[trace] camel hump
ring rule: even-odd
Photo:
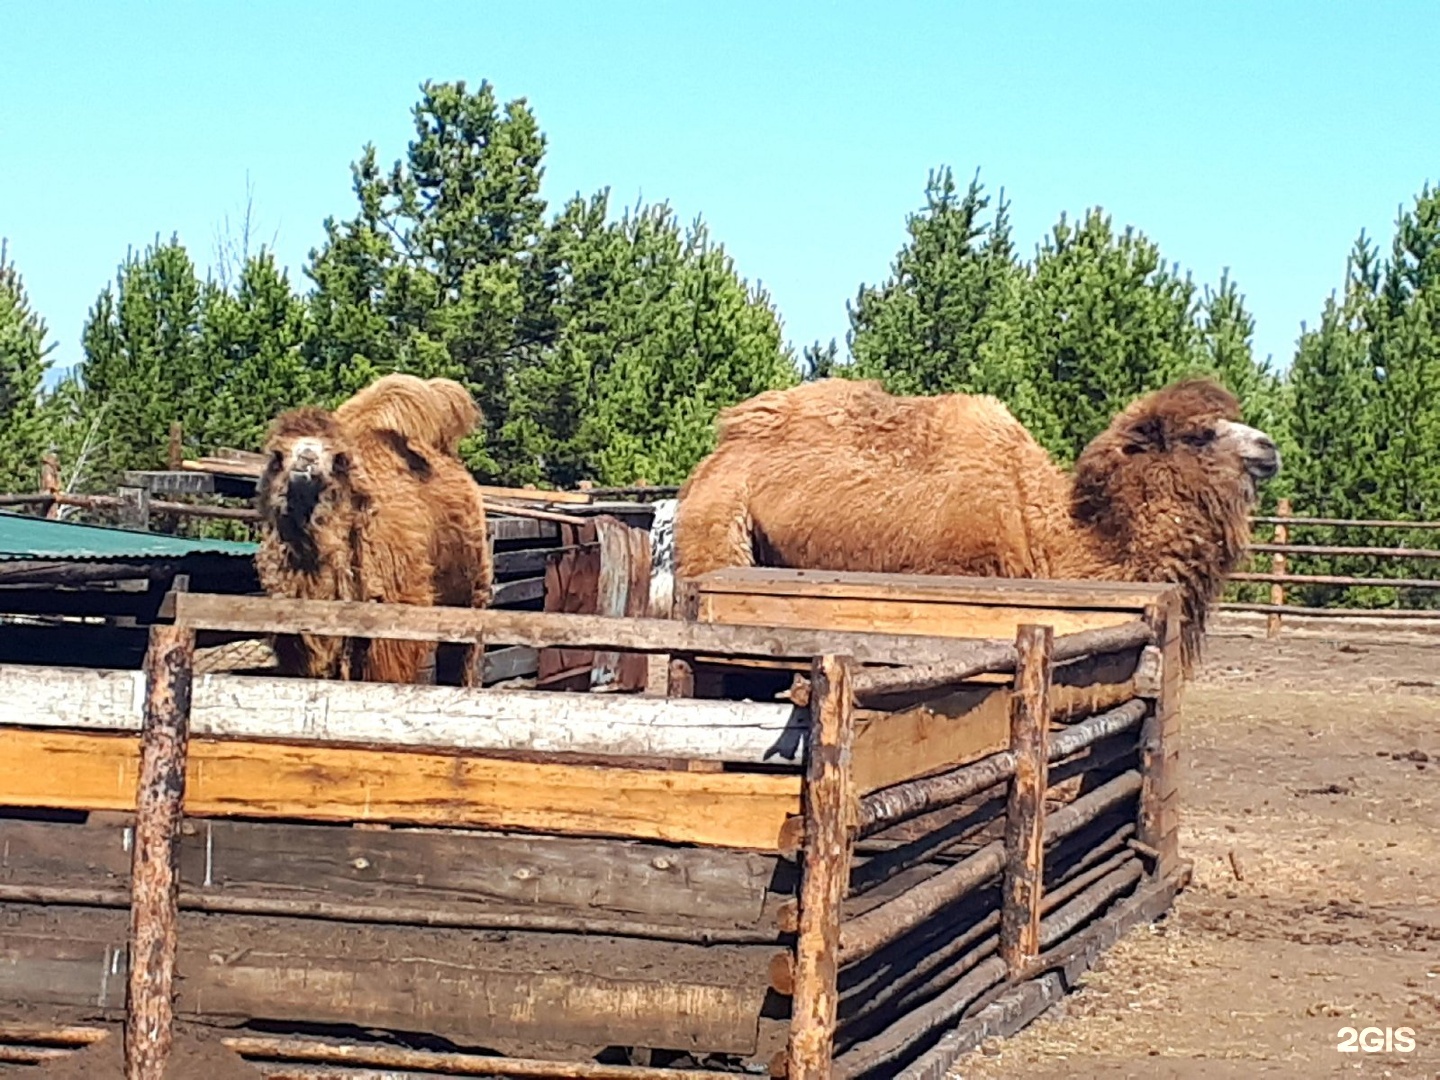
[[[878,381],[825,378],[787,389],[766,391],[722,411],[717,420],[719,442],[787,439],[799,428],[814,425],[831,425],[853,421],[858,415],[870,418],[892,406],[896,400],[886,393]]]
[[[393,430],[411,440],[429,445],[448,455],[455,455],[461,441],[479,426],[483,416],[468,390],[455,380],[440,378],[423,379],[405,373],[392,373],[382,377],[352,396],[335,410],[336,419],[352,429]]]

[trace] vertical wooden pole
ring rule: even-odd
[[[671,656],[668,660],[667,697],[691,698],[695,697],[695,683],[694,666],[691,658]],[[697,586],[691,581],[676,580],[673,594],[673,619],[693,621],[699,617],[699,595]]]
[[[147,691],[144,713],[132,859],[127,998],[124,1036],[125,1080],[162,1080],[172,1040],[172,992],[177,944],[177,907],[179,872],[179,842],[185,781],[194,651],[194,631],[166,624],[152,626],[145,664]]]
[[[61,507],[55,499],[61,494],[60,469],[58,456],[53,452],[48,452],[42,456],[40,468],[40,480],[41,490],[53,500],[47,504],[44,515],[47,519],[55,520],[60,517]]]
[[[1000,934],[1000,955],[1012,975],[1018,975],[1039,951],[1039,933],[1043,885],[1044,801],[1048,785],[1049,699],[1052,670],[1053,627],[1024,624],[1018,628],[1016,643],[1018,660],[1010,711],[1011,749],[1017,761],[1009,792],[1005,836],[1006,856]]]
[[[1282,623],[1281,614],[1273,611],[1267,617],[1267,638],[1274,639],[1280,635]],[[1283,606],[1286,602],[1286,591],[1283,583],[1275,582],[1271,586],[1270,603],[1275,606]],[[1271,573],[1283,575],[1287,573],[1287,559],[1284,553],[1274,553],[1271,560]],[[1274,528],[1274,544],[1281,545],[1290,543],[1288,525],[1282,522]],[[1290,499],[1278,499],[1277,516],[1283,518],[1289,518],[1292,514]]]
[[[117,493],[121,501],[120,512],[120,524],[126,528],[144,531],[148,531],[150,511],[150,492],[148,488],[123,486],[118,488]]]
[[[462,685],[469,688],[479,688],[483,686],[483,680],[485,664],[485,647],[483,636],[478,635],[473,643],[464,646],[462,666]]]
[[[1168,876],[1178,859],[1178,802],[1177,798],[1180,708],[1182,686],[1181,651],[1181,611],[1178,593],[1167,601],[1147,609],[1146,618],[1153,630],[1161,659],[1158,689],[1150,712],[1142,726],[1140,738],[1140,764],[1142,783],[1136,839],[1159,853],[1154,873],[1158,878]]]
[[[183,427],[181,421],[175,420],[170,423],[167,451],[167,468],[171,471],[178,471],[182,468],[183,456]]]
[[[847,889],[858,808],[852,785],[853,699],[850,682],[852,665],[848,657],[818,656],[812,664],[811,714],[803,802],[804,830],[802,871],[791,1027],[788,1049],[788,1080],[830,1080],[834,1038],[837,1021],[839,949],[841,906]]]

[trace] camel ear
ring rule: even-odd
[[[1134,454],[1152,452],[1163,453],[1167,447],[1166,431],[1163,420],[1155,416],[1149,416],[1137,422],[1129,428],[1124,449],[1125,454]]]

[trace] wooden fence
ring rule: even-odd
[[[739,1066],[797,1080],[943,1077],[958,1054],[1033,1020],[1128,927],[1164,912],[1190,872],[1176,850],[1179,608],[1174,589],[1155,589],[1137,618],[1062,635],[1051,628],[1059,613],[1036,609],[1008,641],[647,619],[176,594],[174,624],[154,626],[143,673],[9,668],[0,704],[0,805],[77,813],[124,812],[124,843],[104,843],[94,822],[0,817],[7,853],[0,946],[19,961],[0,977],[0,1001],[29,1001],[42,981],[65,1026],[26,1037],[94,1041],[75,1016],[123,1019],[128,1080],[160,1077],[175,1015],[345,1028],[348,1042],[236,1033],[224,1042],[277,1077],[296,1065],[440,1070],[469,1075],[676,1080]],[[805,661],[792,702],[680,699],[681,678],[661,697],[327,683],[194,674],[194,636],[200,630],[323,634],[634,652],[735,663]],[[441,1053],[364,1040],[371,1030],[421,1032],[468,1046],[504,1044],[499,1056]],[[993,590],[1033,584],[951,581],[952,602],[985,610]],[[647,1064],[597,1064],[595,1046],[650,1047]],[[666,1048],[688,1050],[689,1068],[664,1069]],[[364,924],[365,950],[341,948]],[[349,829],[354,822],[394,825],[396,832]]]
[[[1281,499],[1275,516],[1257,516],[1252,520],[1257,529],[1271,529],[1271,539],[1253,542],[1250,550],[1257,558],[1269,558],[1268,570],[1235,572],[1230,579],[1237,584],[1269,584],[1269,602],[1228,602],[1217,605],[1223,610],[1266,614],[1268,637],[1280,635],[1283,617],[1354,617],[1411,620],[1440,619],[1440,608],[1375,606],[1306,605],[1293,603],[1293,590],[1309,586],[1343,589],[1366,587],[1427,592],[1440,589],[1440,577],[1364,575],[1295,572],[1294,561],[1310,559],[1362,559],[1382,563],[1433,565],[1440,557],[1440,549],[1427,547],[1353,545],[1293,542],[1294,533],[1315,530],[1354,532],[1422,533],[1440,530],[1440,522],[1369,519],[1341,519],[1293,515],[1290,499]]]

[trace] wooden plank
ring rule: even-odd
[[[945,660],[954,654],[956,642],[943,636],[895,635],[862,631],[839,632],[753,625],[715,625],[684,620],[643,619],[350,602],[195,594],[176,597],[176,622],[191,628],[257,633],[295,633],[468,643],[480,634],[489,645],[511,644],[572,649],[616,648],[647,653],[711,654],[763,658],[809,658],[822,654],[851,655],[860,663],[907,664]]]
[[[789,704],[767,702],[668,700],[628,696],[498,689],[480,693],[461,687],[385,684],[208,673],[195,680],[191,731],[200,736],[489,751],[506,750],[782,764],[797,763],[807,722],[803,711]],[[0,665],[0,725],[120,732],[140,731],[144,675],[140,672]]]
[[[862,796],[898,783],[980,759],[1007,748],[1009,740],[1009,689],[1005,687],[964,688],[927,703],[893,713],[858,711],[853,760],[853,778],[858,793]]]
[[[303,899],[462,904],[663,920],[682,918],[705,925],[758,926],[780,866],[775,856],[708,848],[682,848],[626,841],[527,836],[450,830],[361,830],[333,825],[307,825],[188,818],[182,828],[179,869],[183,896],[276,894]],[[123,888],[128,880],[132,834],[127,815],[103,826],[0,818],[0,845],[5,853],[3,883],[20,887],[46,885],[84,889]]]
[[[1021,628],[1015,641],[1018,658],[1015,689],[1010,702],[1010,749],[1015,762],[1007,806],[1005,840],[1006,856],[999,949],[1008,971],[1014,973],[1039,952],[1039,940],[1044,859],[1044,807],[1048,767],[1049,694],[1053,637],[1049,627],[1028,625]]]
[[[595,615],[623,617],[631,610],[630,589],[632,578],[632,547],[629,537],[633,530],[615,518],[607,515],[595,518],[595,524],[599,546],[599,570],[596,587]],[[618,650],[601,650],[594,653],[590,681],[590,687],[619,688],[621,656]],[[633,613],[645,614],[644,610]]]
[[[361,937],[354,926],[311,920],[180,914],[176,1015],[204,1021],[269,1020],[293,1024],[336,1024],[395,1031],[423,1032],[472,1046],[517,1039],[533,1044],[678,1046],[716,1053],[752,1054],[770,1049],[760,1043],[759,1023],[771,946],[701,946],[615,938],[516,933],[494,941],[470,932],[396,927],[370,928]],[[12,905],[0,925],[0,1002],[111,1010],[120,1006],[126,973],[124,911]]]
[[[778,852],[785,819],[800,810],[800,777],[742,773],[702,773],[535,763],[431,753],[302,746],[193,738],[186,780],[186,811],[198,815],[459,825],[549,833],[628,837]],[[139,741],[132,736],[100,735],[0,728],[0,805],[83,810],[128,810],[134,807]]]
[[[152,628],[144,668],[147,689],[141,740],[131,876],[131,900],[127,953],[132,959],[127,979],[124,1051],[126,1080],[163,1080],[173,1038],[172,992],[177,944],[179,836],[185,785],[195,633],[169,624]]]
[[[542,576],[525,579],[498,583],[493,586],[492,604],[498,607],[533,602],[542,598],[545,590],[545,580]]]
[[[1017,606],[1060,609],[1089,608],[1125,610],[1137,614],[1160,599],[1170,586],[1126,582],[1080,581],[970,577],[964,576],[822,571],[778,568],[745,567],[716,570],[693,579],[702,593],[728,593],[887,600],[936,601],[986,606]]]
[[[493,514],[487,514],[487,528],[491,540],[498,543],[503,542],[530,540],[553,540],[558,536],[557,523],[535,519],[503,516],[503,510]]]
[[[811,677],[814,724],[807,758],[804,809],[804,849],[787,1077],[791,1080],[828,1080],[830,1076],[837,1018],[841,907],[848,882],[853,844],[856,798],[850,776],[850,755],[853,732],[853,695],[850,683],[850,660],[826,655],[816,659]]]
[[[773,596],[756,594],[701,592],[699,618],[709,623],[800,628],[989,639],[1012,638],[1021,624],[1040,621],[1053,627],[1057,635],[1121,625],[1134,619],[1131,610],[1045,609],[1015,605],[977,605],[950,599],[924,600],[852,597]]]
[[[601,554],[598,542],[598,527],[593,520],[580,525],[568,524],[558,525],[563,550],[546,565],[543,609],[547,614],[596,615],[598,608],[598,583],[601,570]],[[538,685],[553,689],[584,690],[589,688],[595,653],[590,649],[542,647],[539,652],[537,675]]]
[[[506,487],[489,485],[479,485],[483,496],[487,499],[506,499],[515,501],[578,505],[588,505],[594,501],[588,492],[578,492]]]

